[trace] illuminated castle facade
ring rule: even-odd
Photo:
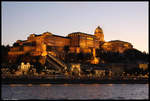
[[[133,46],[129,43],[121,41],[113,41],[105,42],[104,38],[103,29],[98,26],[95,30],[94,35],[81,32],[76,32],[68,34],[66,37],[62,36],[55,35],[49,32],[46,32],[40,35],[32,34],[25,40],[24,41],[20,40],[16,41],[11,49],[8,54],[11,56],[15,56],[24,54],[28,53],[33,56],[46,56],[48,52],[50,52],[56,55],[57,54],[63,54],[64,50],[64,47],[67,46],[69,47],[69,53],[78,53],[82,52],[85,53],[93,53],[94,57],[95,55],[95,49],[103,48],[104,50],[108,51],[123,52],[124,50],[132,48]]]
[[[50,51],[54,49],[59,52],[62,52],[65,46],[69,46],[70,50],[69,52],[73,53],[74,52],[79,53],[81,52],[86,53],[91,52],[93,48],[99,48],[99,43],[100,41],[104,41],[104,35],[102,29],[99,27],[97,27],[95,31],[94,35],[89,34],[80,32],[75,32],[70,34],[66,37],[55,35],[49,32],[46,32],[40,35],[32,34],[26,39],[28,40],[21,41],[23,40],[19,40],[15,42],[13,47],[12,47],[10,52],[8,53],[11,55],[18,55],[23,54],[27,52],[32,52],[32,55],[42,55],[43,51]]]

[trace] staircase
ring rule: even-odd
[[[62,71],[67,70],[67,65],[61,60],[54,56],[49,53],[48,55],[47,53],[47,58],[46,59],[48,63],[49,63],[57,69],[57,70]]]

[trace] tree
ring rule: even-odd
[[[70,50],[69,46],[64,46],[64,52],[68,54],[69,50]]]
[[[15,47],[19,46],[19,43],[15,43],[14,42],[13,47]]]
[[[148,62],[148,56],[150,55],[140,52],[142,51],[140,51],[136,49],[129,49],[125,51],[124,50],[124,54],[123,52],[124,56],[129,60],[127,61],[134,62],[143,61],[144,62]]]
[[[68,53],[70,49],[69,50],[69,46],[64,46],[64,49],[63,49],[65,53],[65,62],[68,62]]]
[[[77,62],[77,54],[75,53],[68,53],[68,62]]]
[[[8,45],[6,46],[2,45],[1,48],[1,53],[2,63],[4,63],[8,64],[8,53],[10,49],[10,46]]]

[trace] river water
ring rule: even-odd
[[[27,84],[11,84],[9,85],[2,85],[1,92],[1,96],[3,100],[15,100],[34,99],[44,99],[49,100],[70,99],[93,99],[117,99],[121,100],[128,99],[149,99],[149,84],[41,84],[37,85]]]

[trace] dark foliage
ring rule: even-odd
[[[6,46],[2,45],[1,48],[1,62],[7,64],[8,62],[8,51],[10,50],[10,46],[8,45]]]
[[[92,54],[88,53],[84,53],[80,52],[82,53],[69,53],[68,56],[68,60],[69,62],[80,63],[88,63],[86,62],[92,58]]]
[[[149,54],[143,53],[140,51],[136,49],[129,49],[127,50],[123,53],[124,55],[128,60],[129,61],[141,61],[148,62],[148,58]]]
[[[97,51],[96,49],[97,57],[100,57],[100,59],[105,61],[105,63],[131,63],[144,62],[148,62],[148,58],[149,54],[144,53],[136,49],[129,49],[125,51],[122,53],[117,52],[105,51],[101,49],[101,51],[99,48]]]

